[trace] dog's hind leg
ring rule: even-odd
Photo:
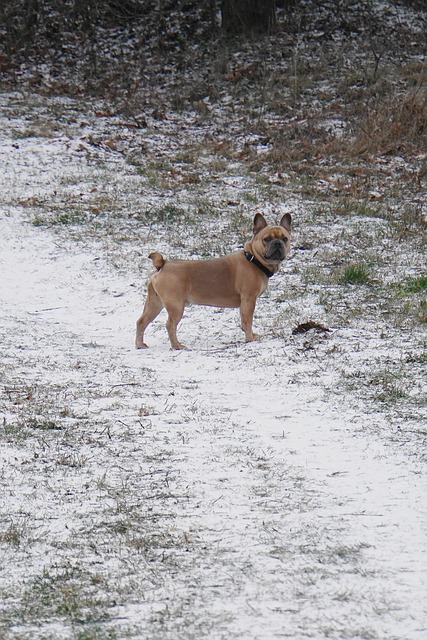
[[[177,303],[172,304],[167,304],[166,309],[168,313],[168,317],[166,325],[172,349],[180,350],[187,348],[179,342],[176,335],[177,327],[179,323],[182,318],[184,310],[184,305],[180,305]]]
[[[147,346],[144,342],[144,332],[148,325],[158,316],[164,305],[154,288],[151,282],[148,283],[148,293],[142,314],[137,321],[136,337],[135,344],[137,349],[147,348]]]

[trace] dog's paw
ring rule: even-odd
[[[175,350],[177,351],[184,350],[188,350],[186,346],[181,344],[182,343],[177,343],[171,346],[171,350]]]
[[[148,347],[148,345],[144,343],[136,343],[135,346],[135,348],[139,350],[140,349],[147,349]]]

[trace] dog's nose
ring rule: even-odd
[[[280,239],[276,239],[271,242],[269,246],[265,255],[266,259],[273,260],[283,260],[285,257],[285,249],[284,242]]]

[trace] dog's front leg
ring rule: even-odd
[[[244,332],[246,337],[246,341],[249,342],[259,339],[259,335],[254,333],[252,328],[253,322],[253,318],[256,302],[256,297],[242,297],[241,302],[240,308],[241,320],[241,326]]]

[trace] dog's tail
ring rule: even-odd
[[[148,257],[152,260],[153,264],[157,271],[160,271],[164,265],[166,261],[162,255],[158,252],[152,252]]]

